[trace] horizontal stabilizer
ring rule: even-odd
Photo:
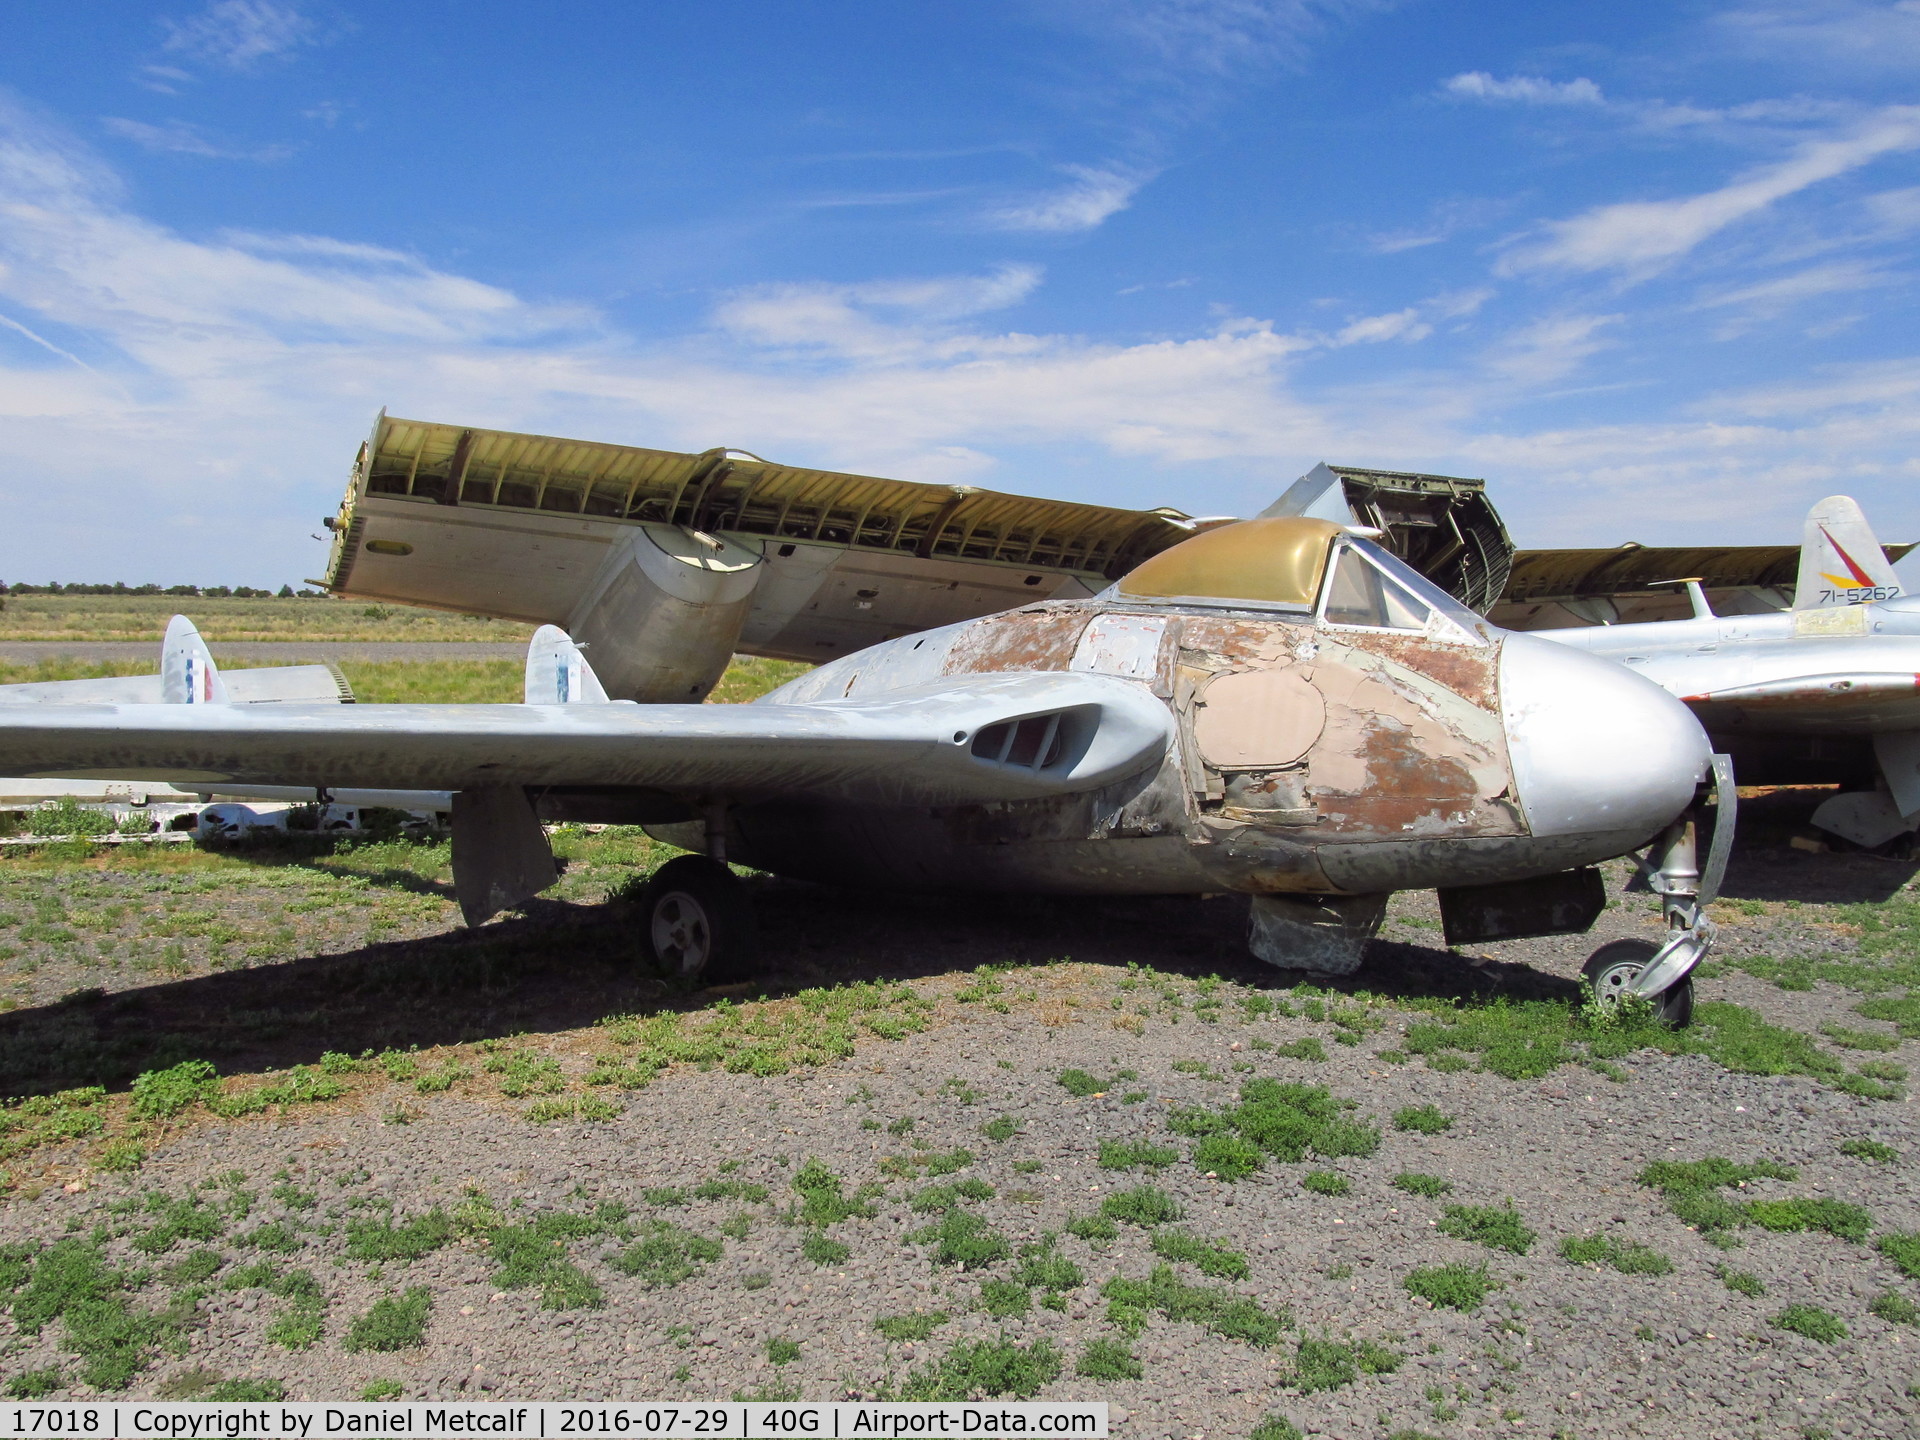
[[[1888,600],[1903,594],[1900,582],[1858,504],[1848,496],[1833,496],[1816,503],[1806,518],[1793,610],[1804,610]]]
[[[1170,740],[1171,713],[1144,688],[1106,676],[1053,674],[959,676],[873,700],[794,704],[708,705],[0,706],[0,774],[67,778],[158,779],[190,786],[257,784],[453,791],[494,786],[644,787],[686,797],[804,797],[873,804],[936,805],[1003,801],[1091,790],[1158,765]],[[1005,744],[1010,728],[1034,743]]]

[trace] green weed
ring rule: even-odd
[[[911,1210],[921,1213],[936,1213],[950,1209],[964,1200],[983,1201],[995,1195],[994,1187],[974,1177],[968,1177],[955,1182],[925,1186],[909,1202]]]
[[[1586,1265],[1606,1265],[1625,1274],[1664,1275],[1673,1271],[1672,1262],[1657,1250],[1633,1242],[1597,1235],[1563,1237],[1559,1247],[1561,1255],[1571,1263]]]
[[[1009,1140],[1019,1132],[1020,1127],[1011,1115],[1002,1115],[980,1126],[984,1138],[997,1143],[1003,1143]]]
[[[850,1257],[851,1251],[848,1245],[830,1239],[817,1231],[810,1231],[803,1237],[801,1247],[803,1257],[814,1264],[824,1266],[841,1264]]]
[[[1327,1088],[1260,1078],[1242,1085],[1239,1106],[1221,1111],[1198,1109],[1175,1111],[1169,1118],[1175,1132],[1202,1137],[1233,1133],[1283,1161],[1298,1162],[1311,1153],[1322,1158],[1371,1155],[1379,1148],[1379,1131],[1344,1114],[1354,1103],[1334,1098]]]
[[[1454,1120],[1435,1106],[1428,1104],[1421,1106],[1403,1108],[1393,1113],[1392,1122],[1396,1130],[1416,1132],[1428,1135],[1438,1135],[1452,1128]]]
[[[1152,1227],[1184,1218],[1185,1211],[1172,1196],[1152,1186],[1140,1186],[1108,1196],[1102,1202],[1099,1213],[1109,1219],[1144,1227]]]
[[[1732,1269],[1723,1265],[1716,1267],[1715,1272],[1717,1276],[1728,1289],[1736,1293],[1752,1298],[1757,1298],[1766,1294],[1766,1286],[1759,1278],[1751,1273]]]
[[[1909,1325],[1920,1325],[1920,1306],[1896,1292],[1889,1291],[1878,1294],[1868,1305],[1869,1312],[1890,1323]]]
[[[1101,1080],[1087,1072],[1077,1068],[1070,1068],[1060,1072],[1056,1078],[1058,1083],[1072,1095],[1083,1098],[1105,1093],[1111,1086],[1111,1082]]]
[[[1399,1354],[1368,1341],[1338,1341],[1327,1338],[1302,1336],[1299,1340],[1289,1384],[1303,1393],[1340,1388],[1352,1383],[1359,1375],[1393,1373],[1404,1360]]]
[[[547,1214],[521,1225],[495,1225],[484,1230],[489,1256],[496,1267],[494,1281],[504,1289],[539,1288],[543,1309],[560,1310],[601,1307],[604,1303],[603,1290],[593,1278],[566,1257],[565,1246],[570,1241],[602,1234],[616,1221],[614,1214],[587,1216],[568,1214]]]
[[[662,1220],[656,1220],[641,1225],[639,1237],[615,1254],[609,1262],[617,1271],[639,1279],[649,1288],[667,1288],[678,1284],[691,1276],[699,1266],[719,1259],[724,1251],[720,1241],[699,1235]]]
[[[418,1259],[440,1248],[454,1238],[454,1225],[444,1211],[437,1207],[397,1226],[389,1216],[376,1220],[351,1219],[346,1222],[346,1253],[353,1259],[378,1263]]]
[[[1204,1274],[1214,1278],[1240,1280],[1249,1277],[1250,1265],[1245,1255],[1226,1246],[1178,1230],[1162,1229],[1155,1232],[1152,1242],[1153,1251],[1163,1258],[1193,1265]]]
[[[1272,1053],[1278,1057],[1314,1062],[1325,1062],[1329,1057],[1319,1037],[1307,1036],[1292,1042],[1272,1046]]]
[[[1798,1334],[1822,1343],[1832,1343],[1848,1337],[1848,1329],[1838,1318],[1820,1307],[1802,1303],[1797,1303],[1788,1306],[1768,1319],[1768,1324],[1776,1328]]]
[[[902,1386],[901,1399],[920,1401],[956,1401],[989,1397],[1030,1398],[1059,1376],[1063,1364],[1056,1346],[1042,1338],[1024,1346],[1003,1338],[958,1343],[940,1361],[909,1376]]]
[[[1103,1168],[1122,1170],[1136,1168],[1162,1169],[1172,1164],[1180,1157],[1176,1150],[1144,1141],[1100,1141],[1097,1163]]]
[[[1446,1206],[1437,1228],[1444,1234],[1519,1255],[1527,1254],[1537,1235],[1527,1228],[1510,1203],[1501,1207],[1452,1205]]]
[[[1206,1174],[1229,1181],[1237,1181],[1262,1169],[1266,1154],[1254,1143],[1237,1135],[1213,1134],[1201,1138],[1193,1152],[1194,1166]]]
[[[1300,1185],[1312,1193],[1333,1197],[1347,1196],[1351,1191],[1351,1184],[1347,1178],[1331,1171],[1311,1171],[1301,1177]]]
[[[1450,1182],[1440,1177],[1417,1172],[1401,1172],[1393,1177],[1390,1183],[1396,1188],[1404,1192],[1430,1198],[1437,1198],[1452,1192],[1453,1186]]]
[[[426,1286],[411,1287],[399,1297],[387,1296],[376,1301],[369,1311],[353,1320],[342,1343],[343,1348],[351,1352],[390,1352],[421,1347],[425,1342],[427,1322],[432,1308],[432,1293]]]
[[[1920,1232],[1887,1232],[1878,1237],[1875,1242],[1876,1248],[1910,1279],[1920,1280]]]
[[[769,1361],[776,1366],[783,1366],[797,1360],[801,1353],[801,1346],[792,1340],[778,1337],[770,1337],[766,1344],[766,1351]]]
[[[1845,1202],[1824,1198],[1792,1197],[1778,1200],[1756,1200],[1746,1205],[1746,1218],[1752,1223],[1772,1231],[1791,1232],[1818,1230],[1857,1242],[1864,1240],[1871,1229],[1871,1217],[1863,1208]]]
[[[1286,1312],[1269,1312],[1253,1299],[1229,1291],[1183,1283],[1170,1266],[1157,1266],[1145,1281],[1115,1277],[1102,1286],[1102,1295],[1109,1300],[1109,1318],[1129,1330],[1137,1329],[1147,1311],[1158,1311],[1170,1320],[1196,1323],[1218,1335],[1263,1348],[1273,1345],[1291,1321]]]
[[[1892,1164],[1898,1160],[1899,1152],[1891,1146],[1869,1139],[1851,1139],[1838,1144],[1839,1152],[1856,1158],[1876,1163]]]
[[[1411,1294],[1435,1306],[1470,1312],[1478,1309],[1492,1290],[1504,1287],[1491,1276],[1484,1261],[1471,1265],[1457,1263],[1416,1269],[1403,1280],[1403,1286]]]
[[[916,1243],[932,1246],[930,1261],[937,1266],[954,1266],[962,1270],[980,1269],[1006,1258],[1010,1252],[1008,1241],[983,1218],[961,1208],[946,1210],[938,1223],[910,1234],[908,1238]]]
[[[1109,1383],[1144,1378],[1144,1368],[1124,1342],[1108,1339],[1095,1339],[1086,1345],[1075,1367],[1075,1373],[1086,1378]]]
[[[981,1286],[981,1300],[986,1313],[995,1317],[1006,1318],[1028,1313],[1031,1307],[1030,1287],[1007,1280],[989,1280]]]
[[[888,1341],[922,1341],[930,1338],[934,1331],[949,1322],[950,1316],[946,1311],[918,1312],[908,1315],[876,1317],[874,1328]]]
[[[826,1227],[853,1217],[871,1217],[876,1213],[874,1207],[860,1196],[844,1196],[841,1179],[815,1159],[810,1159],[795,1175],[791,1187],[802,1197],[797,1219],[804,1225]]]
[[[216,1068],[205,1061],[185,1061],[166,1069],[145,1072],[136,1077],[131,1086],[132,1113],[139,1118],[165,1119],[170,1118],[205,1097],[217,1082]]]

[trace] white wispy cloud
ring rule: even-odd
[[[1252,65],[1298,62],[1311,41],[1354,16],[1387,8],[1392,0],[1053,0],[1050,9],[1102,38],[1120,37],[1138,46],[1169,67],[1215,75]]]
[[[1855,170],[1886,154],[1920,148],[1920,106],[1889,107],[1849,132],[1803,143],[1786,159],[1754,170],[1720,189],[1668,200],[1620,202],[1597,207],[1578,217],[1545,225],[1543,238],[1516,246],[1505,255],[1499,269],[1510,274],[1529,270],[1612,271],[1647,275],[1682,257],[1713,235],[1811,186]]]
[[[1643,423],[1540,430],[1507,417],[1627,328],[1622,316],[1573,312],[1520,321],[1464,365],[1379,343],[1367,383],[1316,381],[1317,356],[1339,343],[1395,342],[1487,304],[1484,288],[1350,318],[1333,336],[1292,335],[1255,316],[1156,338],[1112,341],[1012,327],[1007,313],[1038,290],[1041,272],[1018,264],[956,276],[762,287],[721,297],[709,318],[673,340],[639,341],[587,307],[546,305],[390,248],[324,235],[182,234],[131,210],[111,175],[66,136],[0,111],[0,294],[7,317],[33,333],[0,350],[0,575],[46,568],[48,554],[85,555],[105,573],[277,582],[315,572],[310,516],[331,505],[373,411],[684,449],[730,444],[796,462],[1109,501],[1252,512],[1320,457],[1497,477],[1501,505],[1525,543],[1613,542],[1636,505],[1661,500],[1663,519],[1697,510],[1729,540],[1790,533],[1810,499],[1850,486],[1865,498],[1920,478],[1920,358],[1828,375],[1817,384],[1660,409]],[[1026,446],[1092,463],[1021,470],[1007,460]]]
[[[988,222],[1000,229],[1044,233],[1074,233],[1094,229],[1115,214],[1127,208],[1140,188],[1152,178],[1150,173],[1111,168],[1072,165],[1060,167],[1072,179],[1066,186],[1003,206],[989,213]]]
[[[181,154],[209,158],[271,162],[287,158],[292,152],[289,147],[277,144],[246,146],[218,139],[201,127],[175,119],[159,125],[117,117],[102,117],[101,126],[108,133],[131,141],[152,152]]]
[[[1589,79],[1579,78],[1569,81],[1556,81],[1532,76],[1518,76],[1501,79],[1481,70],[1455,75],[1443,83],[1442,92],[1450,97],[1537,105],[1562,106],[1600,106],[1606,103],[1600,87]]]
[[[252,71],[266,61],[318,42],[320,30],[298,7],[283,0],[213,0],[203,10],[183,20],[163,19],[166,35],[162,51],[188,61],[237,72]]]
[[[1920,69],[1920,0],[1787,0],[1783,3],[1738,4],[1713,16],[1710,24],[1737,47],[1800,65],[1825,64],[1857,73]]]
[[[1824,295],[1855,292],[1895,284],[1901,278],[1873,261],[1849,260],[1810,266],[1795,273],[1709,294],[1696,303],[1705,308],[1740,308],[1764,315],[1777,314],[1800,301]]]

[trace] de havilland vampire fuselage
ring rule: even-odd
[[[1657,842],[1654,882],[1669,898],[1670,944],[1613,956],[1597,983],[1662,999],[1679,994],[1708,942],[1687,811],[1714,772],[1705,733],[1682,704],[1634,672],[1550,641],[1493,627],[1349,527],[1316,518],[1276,518],[1218,526],[1157,554],[1096,596],[1047,601],[877,644],[826,664],[748,706],[609,702],[571,641],[549,627],[536,640],[525,705],[0,705],[0,769],[14,774],[454,791],[455,883],[470,919],[483,919],[553,882],[540,818],[627,820],[695,851],[806,879],[919,887],[1122,894],[1239,892],[1253,897],[1252,947],[1265,959],[1308,968],[1351,970],[1393,890],[1439,888],[1451,939],[1584,931],[1604,901],[1593,863]],[[723,925],[723,866],[690,856],[652,890],[653,948],[689,971],[710,959]]]

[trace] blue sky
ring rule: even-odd
[[[978,0],[511,5],[467,0],[185,0],[162,3],[8,6],[0,35],[0,577],[274,583],[319,573],[318,527],[375,412],[691,450],[724,444],[799,463],[1198,513],[1253,513],[1317,460],[1485,476],[1523,545],[1788,540],[1815,498],[1854,493],[1887,539],[1920,535],[1920,352],[1910,257],[1920,228],[1920,0],[1734,0],[1734,4],[1263,0]]]

